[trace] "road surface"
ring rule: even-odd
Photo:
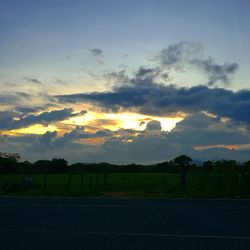
[[[0,250],[38,250],[43,249],[50,250],[62,250],[67,249],[80,250],[100,250],[135,250],[139,249],[148,250],[160,249],[165,250],[186,249],[216,250],[221,249],[234,250],[250,249],[250,200],[156,200],[117,198],[30,198],[0,197]]]

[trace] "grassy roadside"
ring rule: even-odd
[[[70,176],[65,174],[51,174],[46,176],[42,175],[30,175],[32,178],[32,183],[25,183],[23,175],[0,175],[0,195],[42,196],[59,196],[82,197],[96,196],[107,197],[131,197],[154,198],[242,198],[250,198],[249,191],[245,183],[240,178],[230,178],[224,175],[221,179],[218,175],[207,177],[195,172],[188,175],[187,184],[186,189],[181,186],[178,174],[162,173],[115,173],[101,174],[96,173],[74,174]]]

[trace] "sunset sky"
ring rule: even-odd
[[[41,1],[23,0],[0,1],[0,152],[15,152],[21,154],[23,160],[51,159],[55,157],[62,157],[71,162],[153,163],[172,159],[181,154],[186,154],[197,160],[232,159],[243,161],[250,159],[250,0],[212,0],[208,1],[192,0],[179,1],[175,0],[109,0],[105,1],[85,0],[45,0]]]

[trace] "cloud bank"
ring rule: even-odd
[[[67,95],[63,95],[57,96],[58,100],[63,103],[74,103],[89,102],[99,106],[103,109],[114,112],[121,111],[134,111],[145,114],[156,115],[171,115],[179,113],[177,112],[192,113],[202,111],[206,111],[214,114],[220,117],[227,117],[235,121],[250,124],[250,90],[243,90],[235,92],[222,88],[210,88],[201,85],[188,88],[182,87],[178,87],[174,85],[162,85],[150,83],[152,84],[142,85],[138,85],[119,87],[109,92],[98,92]]]
[[[214,58],[204,56],[203,48],[199,43],[181,42],[161,50],[154,59],[151,66],[141,66],[131,76],[124,70],[106,73],[102,76],[114,86],[109,91],[58,95],[53,97],[45,93],[38,93],[34,96],[22,92],[0,93],[0,103],[5,109],[0,112],[0,137],[0,151],[7,151],[12,150],[20,153],[28,159],[63,157],[73,162],[78,161],[92,162],[103,161],[118,163],[126,163],[131,162],[146,163],[157,162],[167,160],[181,154],[188,154],[195,159],[209,159],[234,158],[240,160],[247,160],[249,156],[250,135],[250,90],[240,90],[235,92],[226,88],[218,87],[218,84],[228,85],[240,66],[234,62],[217,63]],[[132,112],[154,116],[173,116],[184,115],[185,119],[177,124],[175,128],[169,132],[162,131],[160,122],[155,120],[143,121],[146,125],[145,130],[120,129],[112,131],[103,128],[104,124],[117,124],[114,120],[97,119],[86,126],[77,126],[73,129],[71,124],[63,135],[57,131],[47,132],[42,135],[32,135],[12,136],[4,134],[4,131],[27,127],[36,124],[42,124],[46,126],[72,117],[85,115],[86,111],[74,111],[78,104],[86,104],[90,104],[91,109],[108,112]],[[171,70],[181,71],[194,69],[203,73],[208,79],[204,84],[190,87],[181,87],[169,83],[171,79]],[[88,51],[96,60],[103,61],[103,50],[95,48]],[[37,97],[41,98],[41,102],[34,105],[29,105]],[[29,78],[25,80],[39,84],[37,79]],[[91,140],[99,142],[91,144]]]
[[[76,113],[72,108],[64,108],[66,109],[59,110],[55,110],[47,112],[44,112],[40,114],[36,115],[31,114],[26,116],[22,116],[18,113],[11,111],[4,111],[0,112],[0,129],[3,130],[11,130],[16,129],[23,128],[36,124],[41,124],[46,125],[50,124],[54,122],[60,121],[73,117],[80,115],[84,115],[87,111],[81,111]]]
[[[236,159],[242,161],[248,160],[250,148],[245,146],[249,144],[250,139],[250,135],[248,131],[244,131],[240,127],[230,123],[223,122],[215,118],[209,117],[201,112],[197,114],[188,116],[187,118],[177,124],[176,128],[169,132],[162,131],[160,122],[154,121],[149,121],[144,131],[125,130],[123,129],[117,131],[103,130],[92,132],[87,132],[84,127],[77,127],[71,131],[59,136],[56,131],[52,132],[47,132],[43,135],[25,135],[20,137],[6,136],[0,135],[0,151],[9,148],[26,156],[35,160],[42,158],[64,157],[72,162],[80,161],[89,162],[98,162],[105,161],[117,163],[129,163],[133,162],[142,163],[149,163],[158,162],[171,159],[180,154],[188,154],[193,158],[198,160],[217,159]],[[93,146],[87,143],[88,138],[105,138],[105,143]],[[236,145],[235,150],[231,145]]]

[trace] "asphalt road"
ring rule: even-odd
[[[160,200],[92,198],[24,198],[0,197],[0,250],[38,250],[42,249],[51,250],[77,249],[129,250],[140,249],[147,250],[162,249],[166,250],[185,249],[193,250],[198,249],[205,250],[230,249],[245,250],[250,249],[250,200]]]

